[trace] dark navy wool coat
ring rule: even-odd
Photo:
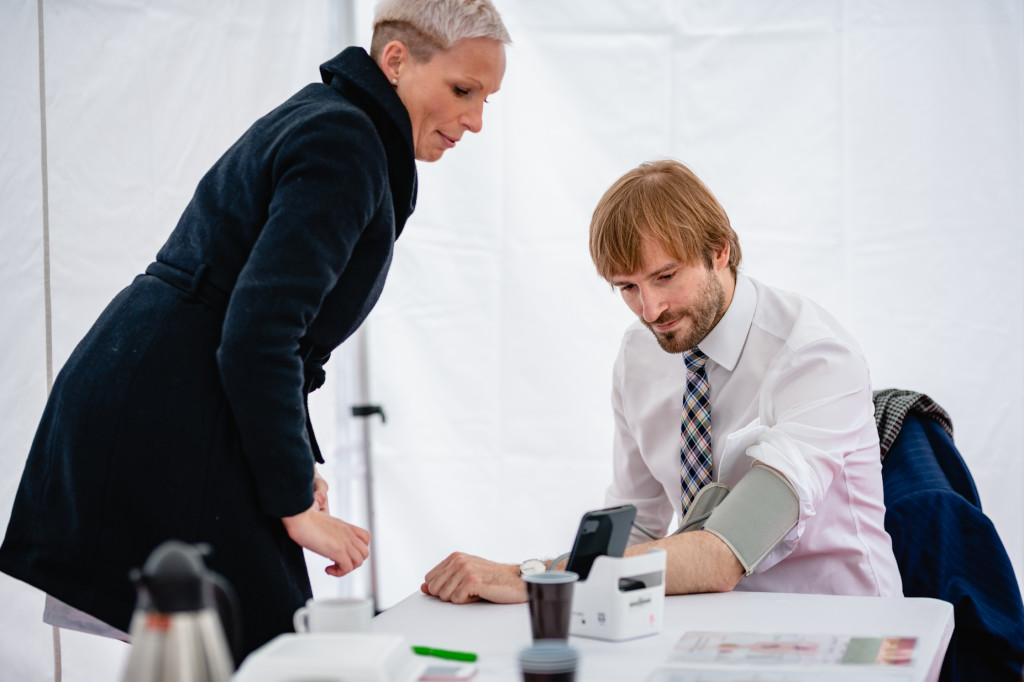
[[[312,595],[301,549],[287,535],[279,518],[307,510],[313,503],[314,444],[307,426],[306,393],[323,381],[322,361],[359,326],[380,296],[396,239],[415,204],[416,173],[411,125],[405,108],[377,65],[359,48],[350,48],[321,66],[322,84],[311,84],[254,124],[207,173],[155,263],[112,301],[69,359],[56,380],[28,458],[0,555],[0,569],[126,632],[137,596],[128,576],[166,538],[210,544],[209,567],[227,578],[239,595],[244,653],[291,629],[293,612]]]

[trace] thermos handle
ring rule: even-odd
[[[220,575],[208,570],[205,577],[212,586],[215,605],[236,667],[242,659],[241,638],[241,631],[242,623],[236,595],[230,583]]]

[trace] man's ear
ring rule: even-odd
[[[731,250],[730,243],[727,241],[721,244],[716,250],[713,255],[713,270],[720,270],[725,267],[728,267]]]
[[[393,83],[397,80],[401,78],[401,72],[409,58],[408,48],[401,41],[393,40],[385,45],[381,53],[380,66],[388,80]]]

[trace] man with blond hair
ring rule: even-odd
[[[734,590],[899,596],[903,588],[885,525],[878,438],[867,362],[852,336],[824,309],[804,297],[772,288],[739,272],[741,253],[738,239],[718,201],[689,168],[672,160],[643,163],[613,184],[598,203],[591,222],[590,252],[597,269],[639,319],[626,330],[614,368],[612,398],[615,423],[612,482],[605,497],[608,505],[633,504],[637,509],[637,527],[627,556],[656,546],[667,551],[666,592],[672,594]],[[551,564],[531,559],[519,566],[495,563],[456,552],[427,574],[422,591],[456,603],[485,599],[497,602],[525,601],[524,572]],[[674,524],[677,532],[663,538]]]

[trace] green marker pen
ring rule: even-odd
[[[473,662],[477,660],[477,654],[469,652],[452,651],[419,646],[413,646],[412,649],[415,654],[427,656],[432,656],[444,659],[468,662]]]

